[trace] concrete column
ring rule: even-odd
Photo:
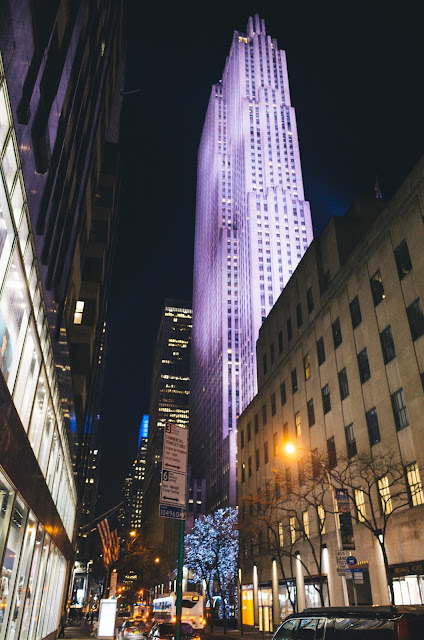
[[[385,571],[383,555],[379,544],[376,538],[373,536],[374,556],[374,568],[371,563],[369,568],[372,593],[373,604],[380,605],[390,605],[390,600],[389,591],[387,583],[387,579]]]
[[[295,562],[296,568],[296,587],[297,599],[298,611],[302,611],[306,607],[305,588],[304,581],[303,568],[300,559],[300,554],[298,554]]]
[[[259,625],[259,610],[258,587],[258,572],[256,564],[254,564],[253,569],[253,597],[254,619],[254,625],[257,626]]]
[[[277,564],[275,558],[272,561],[272,597],[273,619],[273,625],[275,629],[278,626],[280,621],[280,610],[278,592],[278,583]]]
[[[328,595],[329,602],[324,604],[330,606],[334,606],[337,600],[335,590],[335,582],[333,572],[334,570],[333,565],[330,565],[329,551],[326,545],[322,550],[322,562],[323,572],[327,575]]]

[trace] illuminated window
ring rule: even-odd
[[[418,466],[416,462],[412,463],[405,468],[408,484],[409,493],[412,506],[416,506],[424,503],[424,496],[420,474]]]
[[[388,515],[393,511],[393,508],[389,484],[389,480],[387,476],[385,476],[378,480],[378,486],[382,510],[383,514]]]
[[[282,547],[283,547],[284,543],[284,535],[283,524],[282,522],[278,522],[278,528],[279,542],[279,546]]]
[[[321,534],[325,534],[325,511],[323,505],[318,505],[317,509],[319,524],[319,529]]]
[[[300,412],[297,412],[295,415],[295,425],[296,433],[297,437],[300,437],[301,433],[301,423]]]
[[[309,354],[308,354],[304,357],[303,361],[304,365],[304,372],[305,380],[309,380],[311,376],[311,363]]]
[[[76,304],[74,315],[74,324],[81,324],[82,322],[83,313],[84,309],[84,301],[78,300]]]
[[[303,515],[303,526],[304,534],[305,538],[309,538],[310,531],[309,524],[309,514],[307,510],[305,510],[302,515]]]
[[[357,517],[359,522],[361,522],[365,521],[366,517],[366,513],[365,502],[364,492],[360,489],[355,489],[355,502],[357,513]]]

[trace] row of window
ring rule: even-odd
[[[406,308],[412,338],[414,341],[424,334],[424,316],[421,302],[419,298]],[[403,240],[394,251],[394,255],[399,278],[403,279],[412,269],[412,264],[406,240]],[[378,305],[386,296],[380,271],[379,269],[370,279],[370,285],[374,306]],[[363,322],[358,295],[349,303],[350,314],[353,330]],[[339,317],[332,324],[332,333],[334,348],[338,348],[342,342],[342,335]],[[320,366],[325,360],[325,351],[322,337],[317,343],[318,361]],[[307,291],[307,304],[309,313],[313,312],[314,306],[312,289],[310,286]],[[290,342],[293,337],[292,319],[290,315],[286,322],[287,332],[287,341]],[[296,316],[298,329],[303,323],[302,306],[299,302],[296,308]],[[278,340],[279,354],[283,352],[284,346],[282,329],[278,334]],[[275,350],[274,343],[271,343],[271,366],[275,363]],[[263,359],[263,368],[264,376],[267,372],[267,358],[265,353]]]
[[[278,522],[278,536],[279,546],[282,547],[286,544],[285,529],[288,528],[288,541],[293,545],[300,537],[309,538],[311,534],[310,511],[306,509],[296,515],[288,517],[286,527],[283,522]],[[414,462],[404,467],[406,488],[407,486],[409,506],[414,507],[424,504],[424,493],[418,464]],[[383,476],[378,481],[378,491],[380,511],[382,516],[389,516],[394,507],[390,487],[390,480],[388,476]],[[352,498],[356,508],[355,519],[358,523],[373,517],[367,514],[367,509],[364,490],[360,487],[355,489]],[[323,504],[317,504],[316,509],[317,525],[316,529],[317,535],[324,535],[326,531],[326,512]],[[261,509],[261,491],[258,490],[257,511]],[[249,504],[249,515],[254,516],[254,504],[251,500]],[[242,518],[245,519],[247,515],[246,505],[242,506]],[[281,487],[277,492],[278,484],[276,482],[276,495],[281,497]],[[269,494],[269,482],[266,486],[266,493]],[[336,502],[334,505],[335,513],[338,514]],[[340,521],[337,516],[339,529]],[[250,553],[254,555],[253,548]],[[261,537],[259,533],[258,543]]]

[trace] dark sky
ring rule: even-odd
[[[249,0],[221,3],[166,0],[147,3],[136,0],[128,4],[126,93],[124,98],[121,128],[123,171],[120,225],[108,317],[108,337],[101,431],[103,451],[100,510],[118,503],[120,488],[134,458],[142,413],[148,413],[153,349],[165,297],[191,299],[195,206],[197,150],[212,84],[220,80],[234,30],[245,30],[248,16],[257,13],[266,21],[267,31],[287,53],[291,100],[296,112],[306,199],[310,201],[315,235],[319,235],[331,216],[343,214],[356,194],[372,193],[377,173],[384,198],[390,198],[424,151],[424,39],[422,35],[424,12],[421,1],[394,2],[375,0],[351,2],[280,0],[254,3]]]

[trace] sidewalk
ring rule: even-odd
[[[80,640],[90,640],[96,636],[91,636],[93,629],[91,624],[85,624],[81,625],[70,625],[65,627],[65,639]]]

